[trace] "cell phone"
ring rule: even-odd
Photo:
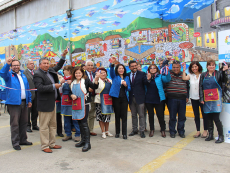
[[[121,85],[122,83],[122,82],[125,80],[121,80]]]

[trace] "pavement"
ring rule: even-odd
[[[80,148],[75,148],[75,142],[71,141],[63,142],[60,137],[57,137],[56,144],[61,145],[63,149],[55,150],[50,154],[42,152],[40,146],[40,142],[39,131],[34,131],[28,134],[28,141],[34,142],[32,146],[23,146],[21,151],[16,151],[12,148],[10,136],[9,115],[3,112],[0,118],[0,136],[1,140],[0,155],[0,173],[16,173],[25,173],[29,172],[40,173],[53,172],[57,173],[61,172],[108,173],[131,173],[135,172],[140,173],[154,172],[159,173],[230,173],[230,144],[227,143],[217,144],[213,141],[207,142],[202,138],[196,139],[192,136],[196,133],[194,119],[188,117],[185,126],[185,132],[186,138],[182,139],[177,134],[176,138],[170,138],[168,130],[166,132],[167,138],[162,138],[160,134],[158,121],[155,116],[155,133],[151,139],[148,135],[150,130],[148,125],[148,132],[145,132],[147,138],[141,138],[138,134],[125,140],[120,137],[119,139],[112,137],[102,138],[100,128],[97,121],[95,123],[95,131],[99,135],[91,137],[91,141],[92,149],[87,152],[83,153]],[[115,132],[114,116],[113,114],[110,125],[110,131],[113,135]],[[128,133],[131,133],[131,116],[129,112],[128,117]],[[168,129],[168,116],[165,116],[166,123]],[[216,130],[214,135],[217,136]]]

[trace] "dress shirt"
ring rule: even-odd
[[[17,75],[20,83],[21,91],[21,97],[22,101],[24,99],[26,99],[25,85],[24,84],[21,74],[20,70],[19,73]]]
[[[137,73],[137,71],[134,73],[133,73],[131,71],[130,76],[130,80],[132,84],[132,80],[133,74],[134,74],[134,81]]]
[[[90,74],[91,72],[92,78],[94,80],[94,77],[92,72],[93,71],[89,72],[87,70],[85,71],[88,75],[88,79],[89,78],[91,82],[94,82],[92,81],[91,81]]]

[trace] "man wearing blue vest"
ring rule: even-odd
[[[31,98],[31,94],[29,90],[26,89],[30,89],[29,84],[26,77],[20,69],[20,62],[17,60],[12,60],[12,58],[7,58],[6,63],[0,72],[0,76],[5,80],[6,84],[6,86],[14,89],[7,89],[6,92],[7,97],[6,100],[7,109],[10,115],[11,137],[12,144],[14,149],[17,150],[21,150],[20,144],[21,145],[32,145],[32,142],[28,142],[27,140],[27,136],[26,132],[27,130],[28,116],[28,108],[32,107]],[[10,69],[11,66],[11,71]]]

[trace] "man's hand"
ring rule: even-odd
[[[9,66],[12,62],[12,58],[10,56],[6,61],[6,62]]]
[[[204,104],[204,101],[199,102],[202,104]]]
[[[32,103],[30,101],[28,104],[28,108],[32,107]]]
[[[59,89],[61,86],[61,84],[56,83],[55,86],[56,89]]]
[[[228,69],[228,65],[226,65],[223,67],[223,71],[229,70]]]
[[[77,96],[73,94],[71,96],[72,100],[76,100],[77,98]]]
[[[89,92],[93,92],[93,89],[89,87]]]
[[[186,104],[189,100],[188,97],[187,99],[186,97]]]
[[[66,57],[66,56],[68,53],[69,52],[65,49],[62,54],[62,57]]]
[[[150,80],[151,78],[151,74],[149,72],[147,75],[147,80]]]
[[[62,78],[61,83],[65,83],[65,79],[63,79]]]

